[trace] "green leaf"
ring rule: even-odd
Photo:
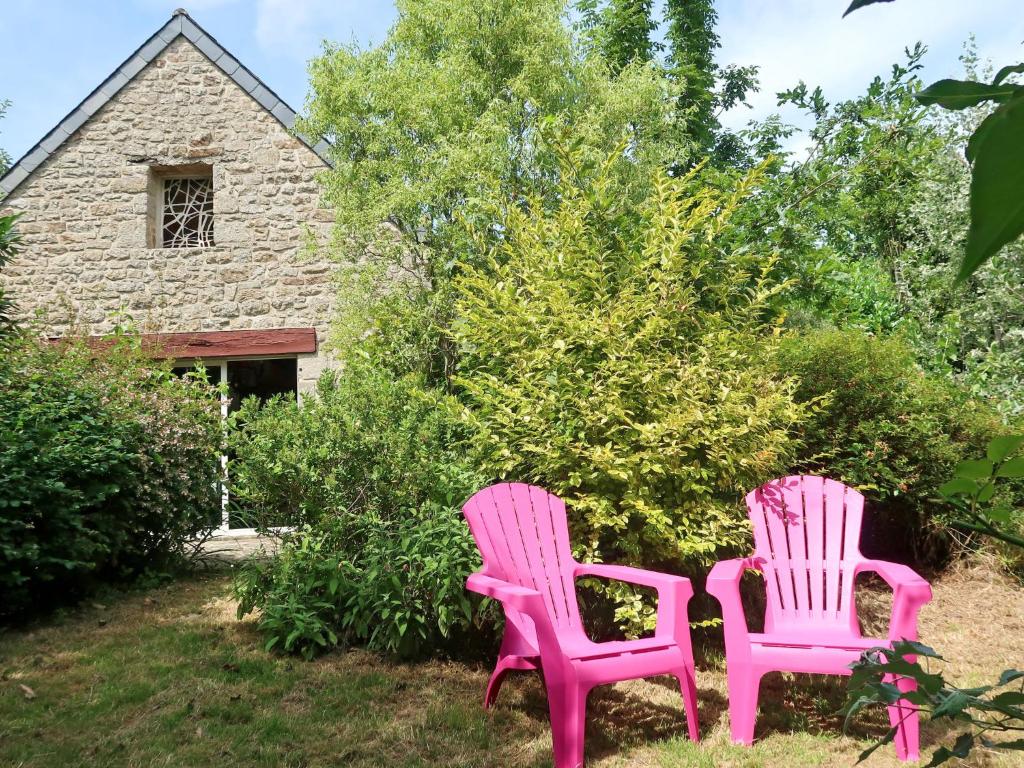
[[[973,165],[977,155],[978,147],[983,144],[986,137],[993,124],[992,118],[994,117],[994,113],[989,115],[982,121],[969,138],[965,153],[966,159]]]
[[[843,15],[844,18],[851,13],[863,7],[882,2],[891,2],[894,0],[853,0]]]
[[[992,749],[1017,750],[1024,750],[1024,739],[1020,739],[1008,741],[995,741],[982,737],[981,741],[985,747]]]
[[[923,768],[932,768],[946,762],[953,757],[964,759],[970,752],[974,742],[974,736],[970,733],[963,733],[957,738],[952,750],[945,747],[941,747],[934,752],[930,761]]]
[[[963,81],[951,79],[943,79],[932,84],[916,95],[918,102],[924,105],[938,105],[950,110],[959,110],[975,106],[985,101],[1005,102],[1019,93],[1024,92],[1024,87],[1013,84],[994,85],[972,81]]]
[[[1020,193],[1024,185],[1024,120],[1024,97],[1018,97],[998,108],[983,124],[984,134],[973,147],[974,159],[970,201],[971,219],[966,252],[957,277],[958,282],[965,280],[1002,247],[1017,238],[1024,230],[1024,196]]]
[[[945,483],[939,487],[938,492],[942,495],[948,497],[958,495],[973,495],[977,490],[978,486],[976,482],[962,477],[958,477]]]
[[[982,487],[978,493],[976,498],[978,502],[985,503],[992,499],[995,492],[995,485],[993,482],[989,482]]]
[[[1024,436],[1016,435],[1007,435],[997,437],[991,440],[987,448],[987,455],[988,459],[995,463],[1002,461],[1014,453],[1022,446],[1024,446]]]
[[[955,472],[955,477],[973,480],[977,480],[988,479],[992,474],[994,467],[993,463],[985,459],[981,460],[969,460],[961,461],[957,466]]]
[[[993,85],[999,85],[1007,77],[1011,74],[1018,73],[1024,73],[1024,63],[1005,66],[999,70],[993,81]]]
[[[944,717],[956,718],[962,714],[963,710],[971,705],[971,699],[961,691],[952,691],[933,711],[931,716],[932,720]]]
[[[995,523],[1004,524],[1009,522],[1012,516],[1013,512],[1012,508],[1004,505],[1000,505],[982,510],[982,512],[987,519]]]
[[[1020,671],[1015,669],[1010,669],[1003,671],[999,678],[998,685],[1006,685],[1016,680],[1024,677],[1024,671]]]
[[[991,703],[1000,706],[1011,706],[1015,707],[1024,704],[1024,692],[1018,691],[1005,691],[995,696],[991,699]]]
[[[1017,478],[1024,477],[1024,455],[1010,460],[1002,464],[996,472],[996,476],[1002,478]]]

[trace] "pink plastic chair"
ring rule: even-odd
[[[462,508],[483,559],[483,569],[468,578],[468,589],[502,602],[507,622],[498,661],[487,688],[483,706],[490,708],[508,671],[541,669],[548,695],[555,768],[576,768],[583,765],[586,698],[592,687],[622,680],[669,674],[680,680],[690,739],[698,740],[694,662],[689,634],[687,604],[693,593],[689,579],[621,566],[576,563],[571,554],[564,502],[540,488],[519,483],[500,484],[478,491]],[[604,577],[654,588],[658,591],[657,628],[653,637],[630,641],[595,643],[586,636],[579,616],[574,581],[581,576]]]
[[[863,495],[839,482],[814,476],[796,476],[773,480],[745,497],[754,530],[755,556],[716,563],[708,579],[707,589],[723,606],[732,741],[748,745],[753,741],[760,678],[770,670],[800,673],[850,674],[848,667],[866,649],[902,639],[917,640],[917,611],[932,598],[930,585],[907,566],[864,558],[858,551],[863,509]],[[854,586],[857,573],[875,571],[894,591],[888,640],[861,637],[854,600]],[[747,569],[760,570],[766,583],[767,603],[763,633],[748,633],[738,582]],[[894,740],[900,760],[919,759],[918,715],[915,707],[903,702],[889,708],[890,723],[898,729]],[[896,682],[903,691],[913,690],[913,680],[902,678]]]

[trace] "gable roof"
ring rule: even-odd
[[[0,179],[0,192],[10,194],[65,143],[70,136],[84,124],[150,63],[179,37],[183,36],[212,63],[254,99],[287,129],[292,130],[296,119],[296,113],[270,88],[232,56],[210,35],[192,19],[184,9],[177,9],[168,22],[138,48],[135,52],[40,141],[13,165]],[[329,143],[322,139],[316,142],[301,134],[292,132],[330,167]]]

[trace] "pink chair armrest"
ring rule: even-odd
[[[590,564],[577,564],[573,577],[590,576],[612,579],[657,589],[658,595],[657,621],[655,636],[669,636],[681,643],[689,643],[688,603],[693,594],[693,589],[690,580],[684,577],[625,566],[594,563]]]
[[[530,614],[537,609],[546,610],[542,597],[539,592],[492,577],[478,572],[470,575],[467,580],[467,589],[482,595],[498,600],[523,613]]]
[[[858,573],[868,571],[877,573],[893,589],[904,589],[926,598],[925,602],[931,599],[931,588],[928,582],[907,565],[878,560],[864,560],[857,567]]]
[[[505,605],[526,615],[533,621],[542,658],[552,662],[562,659],[562,653],[546,606],[541,595],[538,591],[516,585],[478,572],[470,575],[467,580],[467,589],[499,601]]]
[[[917,640],[917,616],[921,607],[932,599],[932,592],[930,584],[912,569],[905,565],[879,560],[866,560],[857,565],[857,572],[875,572],[893,589],[893,604],[889,634],[889,640]]]
[[[722,607],[724,631],[728,656],[735,658],[749,655],[749,635],[739,588],[741,578],[748,569],[758,569],[760,560],[752,557],[717,562],[713,567],[708,577],[706,585],[706,590],[719,601]]]

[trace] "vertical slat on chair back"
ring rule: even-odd
[[[540,592],[556,627],[578,627],[580,623],[573,579],[574,562],[571,554],[564,501],[540,488],[520,483],[502,483],[480,490],[462,507],[484,561],[485,572],[497,578]]]
[[[854,623],[853,584],[856,565],[860,561],[859,542],[863,510],[863,498],[860,493],[836,481],[814,476],[792,476],[774,480],[748,494],[746,500],[755,538],[755,554],[765,560],[764,570],[768,599],[768,629],[779,625],[817,623],[846,626]]]

